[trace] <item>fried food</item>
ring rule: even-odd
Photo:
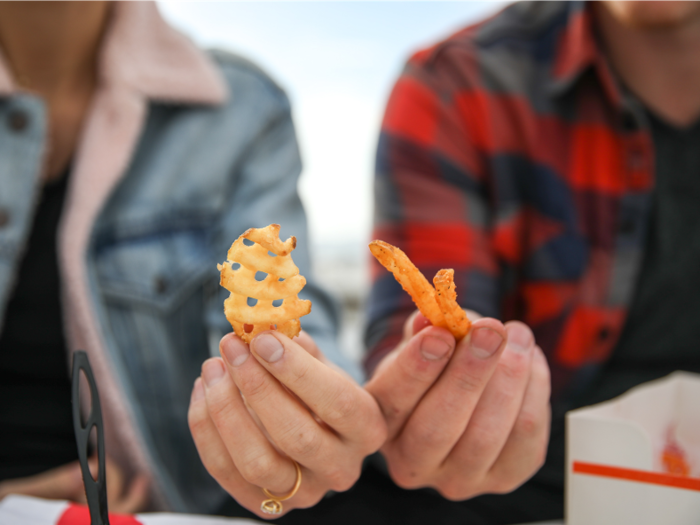
[[[691,476],[691,471],[686,452],[678,442],[675,436],[675,426],[672,426],[667,429],[666,443],[662,453],[661,460],[664,471],[670,474],[686,477]]]
[[[311,302],[307,300],[300,300],[297,295],[306,284],[305,278],[299,274],[299,270],[291,258],[291,252],[296,248],[296,238],[292,236],[283,243],[279,237],[280,224],[272,224],[264,228],[252,228],[243,233],[232,245],[228,252],[227,261],[217,266],[221,275],[220,284],[232,293],[224,302],[224,311],[236,334],[248,343],[259,333],[266,330],[276,330],[292,338],[299,334],[301,328],[299,318],[311,312]],[[263,280],[256,280],[256,272],[262,272],[267,274]],[[257,300],[253,307],[248,304],[248,298]],[[272,302],[282,300],[281,305],[275,306]],[[253,241],[253,245],[247,245],[243,240]],[[238,268],[232,268],[237,262]]]
[[[467,334],[471,325],[464,311],[456,301],[456,292],[453,278],[454,270],[441,270],[435,275],[434,288],[401,249],[380,240],[375,240],[370,243],[369,247],[371,252],[384,267],[391,272],[402,287],[411,297],[422,314],[435,326],[446,328],[459,340]]]
[[[442,313],[448,329],[455,337],[458,340],[462,339],[469,331],[471,324],[467,317],[465,312],[459,305],[456,300],[457,295],[455,289],[453,269],[442,269],[434,277],[433,282],[435,287],[436,299]]]

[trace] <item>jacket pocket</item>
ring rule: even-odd
[[[118,364],[122,383],[132,398],[134,410],[152,454],[171,471],[170,475],[177,479],[185,479],[202,469],[188,431],[187,410],[193,382],[200,372],[202,363],[209,355],[205,311],[206,298],[218,289],[216,262],[209,253],[204,230],[183,229],[178,231],[155,232],[102,245],[95,255],[95,272],[98,296],[102,302],[103,330],[112,359]]]

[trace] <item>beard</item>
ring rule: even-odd
[[[677,30],[688,25],[697,23],[700,19],[700,2],[694,1],[610,1],[604,3],[613,16],[622,24],[631,28],[640,30],[664,32],[671,30]]]

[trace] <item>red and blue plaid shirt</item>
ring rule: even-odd
[[[401,247],[429,279],[441,268],[454,268],[458,299],[463,307],[504,320],[518,319],[530,325],[552,369],[553,401],[563,401],[586,384],[611,353],[622,330],[642,260],[654,178],[652,140],[644,123],[643,108],[619,86],[601,50],[593,28],[593,12],[585,3],[542,3],[512,5],[491,19],[465,29],[433,47],[416,53],[408,62],[388,101],[377,153],[375,226],[374,237]],[[390,273],[373,263],[373,286],[369,303],[366,368],[370,371],[400,340],[403,322],[415,307]]]

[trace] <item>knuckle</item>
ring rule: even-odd
[[[422,473],[417,470],[419,469],[414,469],[404,461],[396,461],[397,458],[393,458],[387,457],[387,464],[390,476],[396,485],[404,489],[411,490],[426,486],[426,481]]]
[[[271,388],[271,383],[265,373],[252,373],[248,374],[243,374],[237,378],[237,385],[243,394],[248,398],[257,398],[263,400],[270,394]]]
[[[430,422],[426,422],[426,424],[417,425],[411,433],[411,444],[419,444],[421,448],[428,450],[431,449],[436,449],[442,446],[445,442],[447,438],[445,433],[440,425],[435,425]]]
[[[504,354],[498,363],[498,368],[499,372],[512,382],[522,381],[528,376],[529,372],[528,362],[523,354],[507,353],[509,354]]]
[[[406,359],[405,356],[401,356],[402,358],[397,359],[400,373],[403,377],[402,381],[406,381],[420,385],[431,385],[435,378],[435,373],[427,367],[431,364],[426,361],[424,362],[417,362],[411,359]]]
[[[392,474],[392,478],[397,486],[407,490],[411,490],[419,488],[423,486],[419,479],[416,478],[414,473],[400,470]]]
[[[436,488],[439,493],[446,499],[454,502],[464,500],[474,495],[474,491],[469,487],[463,484],[452,481],[439,484]]]
[[[322,446],[323,441],[322,436],[316,428],[306,428],[296,429],[292,431],[287,435],[285,440],[288,444],[285,448],[288,453],[291,457],[296,459],[313,457],[317,456]]]
[[[539,420],[531,413],[524,412],[520,414],[516,423],[516,432],[520,435],[524,437],[530,437],[536,435],[539,431],[541,424]]]
[[[469,437],[469,450],[471,458],[475,458],[472,462],[472,466],[479,468],[483,468],[484,462],[493,457],[494,444],[497,442],[493,433],[475,426]]]
[[[270,458],[263,454],[249,459],[238,469],[245,480],[254,485],[261,486],[269,485],[269,481],[274,477],[277,470],[275,464]]]
[[[473,375],[467,372],[463,372],[455,374],[454,381],[457,388],[461,391],[467,394],[473,394],[481,392],[483,388],[483,382],[481,378],[473,376]]]
[[[358,467],[350,469],[335,469],[327,473],[325,477],[328,483],[329,488],[338,492],[343,492],[351,488],[359,478],[360,474],[360,468]]]
[[[214,422],[221,421],[225,419],[230,410],[230,405],[217,399],[212,399],[208,401],[208,411],[210,416]]]
[[[494,494],[507,494],[515,490],[522,484],[522,480],[511,480],[500,478],[491,481],[489,487],[488,492]]]
[[[344,387],[335,397],[329,405],[327,413],[330,420],[335,421],[343,421],[352,418],[357,412],[359,403],[356,391]]]
[[[369,426],[368,433],[365,443],[365,452],[372,453],[378,450],[386,441],[388,437],[388,429],[386,423],[381,417],[377,421]]]
[[[214,454],[202,459],[207,471],[218,481],[222,484],[228,479],[228,476],[231,465],[229,458],[218,454]]]
[[[459,501],[467,499],[480,494],[479,488],[483,483],[483,475],[477,471],[472,471],[471,475],[465,476],[463,468],[456,471],[446,471],[437,482],[435,488],[442,496],[451,501]]]
[[[203,433],[206,429],[208,425],[207,419],[204,416],[204,415],[194,410],[190,410],[188,413],[188,425],[190,430],[193,435],[199,435]]]

